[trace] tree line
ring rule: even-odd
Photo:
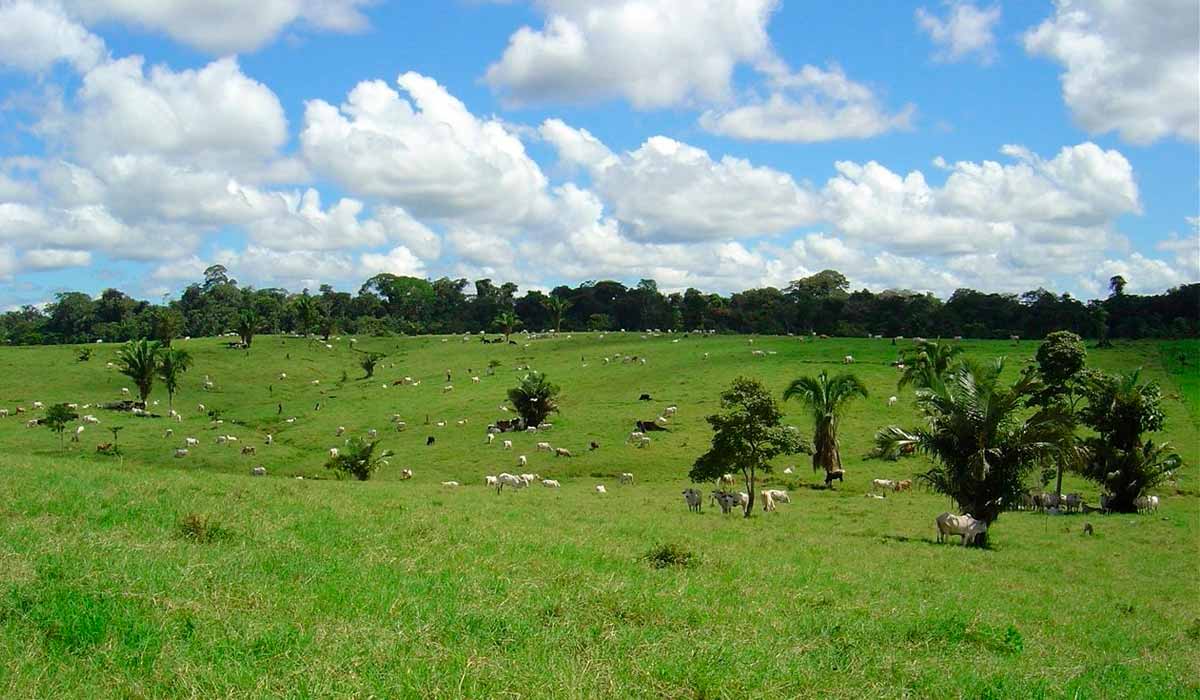
[[[690,288],[681,293],[662,294],[654,280],[643,279],[634,287],[608,280],[556,287],[548,294],[533,289],[520,295],[516,284],[445,277],[433,280],[387,274],[372,276],[353,294],[322,285],[316,292],[239,285],[222,265],[207,268],[203,280],[188,286],[178,298],[158,304],[134,298],[117,289],[106,289],[96,298],[82,292],[62,292],[44,307],[26,306],[0,315],[0,342],[23,345],[122,341],[145,338],[169,342],[172,337],[202,337],[237,331],[247,343],[257,333],[401,335],[493,332],[510,333],[513,329],[583,331],[668,329],[765,334],[819,334],[849,337],[866,335],[989,338],[1041,338],[1056,330],[1067,330],[1092,339],[1200,336],[1200,283],[1181,286],[1158,295],[1127,295],[1123,277],[1113,277],[1107,298],[1085,301],[1039,288],[1019,295],[959,289],[944,301],[933,295],[902,290],[852,291],[845,275],[831,269],[794,281],[784,288],[764,287],[723,296]]]

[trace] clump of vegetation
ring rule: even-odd
[[[507,342],[512,332],[522,324],[521,320],[511,311],[506,311],[497,315],[493,323],[496,328],[503,333]]]
[[[365,373],[364,379],[369,379],[373,377],[376,367],[380,361],[386,357],[386,354],[375,352],[364,352],[362,357],[359,362]]]
[[[206,544],[228,539],[232,533],[221,525],[211,517],[192,512],[180,519],[177,525],[179,533],[183,538],[196,543]]]
[[[1147,491],[1170,477],[1182,464],[1182,458],[1170,449],[1169,443],[1156,443],[1151,439],[1142,440],[1142,433],[1160,431],[1165,425],[1165,415],[1161,407],[1161,390],[1155,382],[1141,383],[1139,369],[1123,375],[1092,374],[1086,383],[1087,405],[1080,413],[1083,423],[1097,434],[1082,440],[1086,455],[1080,472],[1106,489],[1108,493],[1108,509],[1120,512],[1137,512],[1136,500]]]
[[[250,308],[244,308],[239,312],[236,329],[243,345],[248,349],[251,345],[254,337],[261,323],[261,319],[257,312]]]
[[[990,525],[1004,509],[1004,504],[1017,502],[1023,489],[1023,479],[1030,469],[1063,458],[1063,451],[1071,442],[1072,420],[1058,403],[1038,409],[1032,416],[1025,412],[1026,401],[1043,389],[1040,381],[1028,372],[1010,387],[1000,382],[1004,364],[1002,358],[989,366],[965,361],[949,372],[944,382],[936,377],[932,386],[917,390],[917,405],[925,419],[923,426],[908,431],[891,425],[876,434],[877,448],[886,457],[912,450],[923,452],[934,459],[934,467],[918,477],[936,491],[954,499],[960,510]]]
[[[79,362],[86,362],[90,360],[93,354],[92,348],[81,348],[76,352],[76,357]]]
[[[47,409],[45,415],[41,420],[41,424],[45,425],[53,432],[57,433],[60,438],[60,448],[65,448],[63,437],[67,424],[76,419],[78,415],[64,403],[52,404]]]
[[[349,475],[361,481],[369,480],[375,471],[387,463],[387,458],[393,456],[393,452],[386,450],[376,453],[379,440],[371,441],[356,437],[350,439],[344,447],[340,448],[336,456],[330,456],[326,462],[325,468],[335,471],[339,477],[343,475]]]
[[[706,420],[714,431],[711,448],[697,459],[689,473],[689,478],[695,482],[715,481],[727,472],[742,472],[749,499],[744,512],[745,517],[750,517],[754,505],[756,473],[771,471],[770,461],[777,456],[807,452],[811,449],[793,428],[781,425],[782,412],[768,390],[759,381],[739,376],[721,396],[721,407],[726,412],[708,416]]]
[[[672,543],[662,543],[651,548],[647,553],[643,555],[642,559],[649,562],[651,566],[657,569],[661,569],[670,567],[689,568],[698,562],[696,555],[692,552],[679,545]]]
[[[557,400],[560,391],[560,387],[550,382],[543,373],[535,372],[529,372],[517,386],[508,390],[507,397],[527,426],[539,426],[550,414],[559,412]]]

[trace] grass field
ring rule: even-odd
[[[862,498],[873,477],[908,478],[921,463],[862,461],[875,428],[916,419],[910,395],[889,409],[896,378],[890,341],[757,338],[753,347],[777,354],[752,358],[746,338],[575,334],[519,347],[435,339],[361,339],[360,347],[389,353],[375,379],[365,382],[345,339],[326,347],[298,339],[259,337],[250,353],[223,349],[215,338],[184,342],[197,361],[175,403],[187,419],[163,439],[168,422],[88,409],[102,420],[66,451],[46,428],[27,429],[18,417],[0,423],[0,694],[4,697],[114,696],[663,697],[1197,697],[1200,693],[1200,503],[1194,483],[1200,436],[1188,403],[1196,396],[1195,372],[1169,362],[1197,344],[1134,343],[1090,353],[1090,364],[1108,370],[1144,366],[1144,376],[1163,382],[1170,438],[1189,465],[1154,516],[1052,516],[1008,512],[995,524],[987,551],[934,544],[933,516],[950,507],[945,498],[919,491],[878,500]],[[690,463],[708,444],[707,415],[730,378],[748,373],[780,392],[792,377],[825,369],[838,372],[847,353],[873,396],[851,408],[841,433],[849,477],[836,491],[824,491],[801,456],[796,475],[769,479],[792,490],[794,503],[750,519],[688,513],[679,495]],[[73,348],[0,348],[0,406],[117,400],[128,380],[105,366],[117,348],[96,345],[91,362],[75,362]],[[513,453],[484,445],[483,431],[526,362],[563,386],[563,412],[548,439],[579,456],[556,459],[534,451],[535,436],[518,435]],[[321,467],[338,425],[357,435],[375,427],[397,456],[372,482],[333,481]],[[528,454],[530,471],[562,480],[563,489],[497,494],[482,487],[482,475],[516,470],[516,454]],[[669,402],[681,408],[671,430],[642,451],[621,444],[634,418],[650,419]],[[1008,356],[1010,378],[1032,354],[1035,343],[967,342],[973,357]],[[655,568],[645,555],[663,543],[695,554],[690,566]],[[120,457],[94,455],[112,425],[122,425]],[[213,441],[219,431],[258,448],[253,457]],[[644,355],[647,364],[602,364],[601,355]],[[202,439],[185,460],[170,457],[186,435]],[[195,408],[201,402],[224,413],[220,431]],[[1068,477],[1067,485],[1095,503],[1096,486]],[[409,422],[406,433],[386,431],[393,412]],[[615,473],[635,472],[638,486],[616,486]],[[418,387],[389,386],[403,375],[423,381]],[[249,467],[262,464],[271,476],[251,479]],[[443,393],[445,369],[452,369],[454,391]],[[483,372],[490,358],[502,362],[494,377]],[[1094,538],[1080,535],[1085,518],[1096,526]],[[397,481],[401,467],[414,469],[414,480]],[[805,433],[799,406],[786,407]],[[207,373],[216,388],[199,388]]]

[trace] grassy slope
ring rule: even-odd
[[[744,339],[642,340],[575,336],[518,350],[425,339],[363,343],[408,351],[379,381],[333,388],[351,353],[264,337],[250,355],[217,349],[215,341],[190,341],[199,362],[180,405],[204,401],[247,425],[223,427],[245,438],[269,428],[279,443],[252,459],[211,443],[212,432],[192,411],[172,442],[161,440],[162,422],[98,414],[106,425],[124,423],[125,462],[60,452],[48,431],[0,420],[0,558],[0,693],[5,697],[71,695],[496,695],[505,690],[521,695],[774,696],[1196,696],[1200,664],[1196,578],[1200,498],[1169,494],[1158,516],[1093,517],[1096,537],[1079,536],[1083,518],[1007,514],[998,522],[991,552],[932,545],[932,517],[947,507],[944,499],[923,492],[879,501],[860,496],[872,476],[909,476],[918,464],[859,463],[873,430],[893,418],[912,419],[912,406],[885,407],[895,388],[888,342],[757,340],[779,355],[751,359]],[[749,520],[687,513],[677,495],[686,467],[708,438],[702,419],[722,386],[739,371],[756,375],[778,390],[796,373],[817,371],[849,351],[874,394],[843,425],[849,482],[835,493],[805,489],[815,478],[802,469],[793,506]],[[472,485],[516,460],[482,444],[482,424],[494,416],[519,355],[551,373],[567,392],[552,440],[576,449],[597,438],[604,448],[569,462],[533,454],[531,437],[517,437],[534,470],[564,478],[563,490],[496,495],[474,485],[450,493],[436,483],[452,477]],[[72,362],[70,349],[0,349],[0,405],[114,397],[125,382],[104,367],[112,347],[86,365]],[[336,426],[383,429],[391,412],[401,412],[415,428],[385,437],[402,456],[373,483],[248,478],[248,465],[262,463],[274,474],[316,474]],[[633,398],[643,391],[681,406],[675,432],[643,451],[620,447],[628,419],[653,415]],[[1147,376],[1167,381],[1153,345],[1131,345],[1091,356],[1103,368],[1145,364]],[[701,556],[692,569],[654,570],[637,558],[664,540],[680,544]],[[1169,401],[1170,437],[1196,465],[1197,432],[1182,402]],[[207,515],[227,533],[208,545],[183,540],[176,523],[188,512]],[[600,497],[589,491],[597,476],[630,470],[643,482]],[[1029,355],[1033,344],[969,343],[972,355]],[[647,354],[647,366],[600,366],[600,350]],[[462,375],[494,355],[508,367],[474,387]],[[185,433],[207,438],[187,461],[168,457]],[[424,379],[422,387],[381,389],[381,379],[406,375]],[[287,430],[275,423],[275,399],[301,420]],[[413,482],[391,482],[400,461],[417,470]],[[425,413],[452,421],[446,429],[419,428]],[[443,396],[438,374],[455,370],[456,390]],[[207,371],[219,388],[210,394],[197,389]],[[92,426],[84,446],[108,434]]]

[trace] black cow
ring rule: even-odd
[[[435,441],[435,437],[433,436],[429,436],[428,438],[427,436],[426,446],[430,446],[434,445]]]
[[[636,421],[637,430],[644,433],[654,431],[660,431],[669,432],[667,428],[660,425],[653,421]]]
[[[643,393],[639,398],[640,401],[650,401],[652,400],[651,395],[647,393]]]
[[[844,482],[844,470],[840,469],[827,473],[825,477],[825,483],[827,488],[832,488],[832,482],[835,480],[840,482]]]

